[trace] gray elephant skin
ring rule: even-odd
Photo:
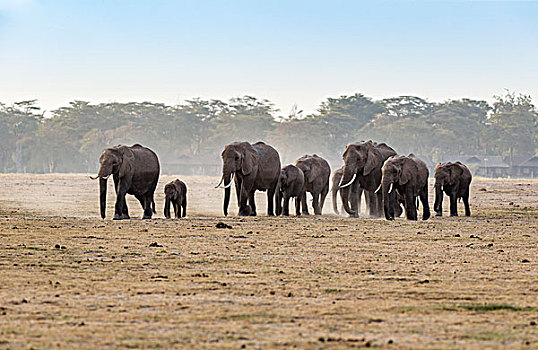
[[[341,187],[351,186],[351,194],[349,197],[349,191],[344,192],[343,205],[346,212],[351,216],[358,217],[358,198],[357,194],[361,188],[372,193],[373,193],[368,203],[371,217],[381,217],[383,213],[382,192],[375,193],[381,183],[381,179],[382,175],[381,170],[383,163],[390,157],[396,155],[396,152],[390,147],[384,143],[377,143],[370,140],[368,141],[349,144],[343,154],[344,164],[345,162]],[[348,206],[351,201],[351,208]]]
[[[175,218],[180,218],[186,216],[187,203],[187,188],[184,182],[178,179],[177,179],[166,184],[164,188],[165,198],[164,214],[166,218],[170,218],[170,205],[171,203],[174,209]]]
[[[280,175],[281,167],[280,157],[277,151],[272,147],[262,142],[251,144],[247,142],[235,142],[225,146],[224,150],[222,153],[223,165],[221,181],[217,187],[224,182],[225,193],[223,209],[224,215],[228,215],[228,208],[230,197],[230,187],[232,183],[232,176],[235,183],[236,193],[239,209],[239,216],[257,215],[255,201],[255,190],[267,191],[267,213],[270,217],[274,215],[274,201]]]
[[[394,220],[394,205],[396,201],[396,195],[399,194],[403,199],[407,220],[417,220],[417,197],[420,198],[423,208],[423,214],[422,219],[427,220],[430,216],[430,210],[428,202],[428,183],[429,171],[426,164],[421,160],[412,154],[408,156],[392,156],[385,161],[382,170],[382,189],[385,218],[388,220]]]
[[[91,179],[99,178],[100,188],[100,210],[103,220],[106,216],[107,179],[111,175],[113,176],[115,191],[117,195],[115,206],[114,220],[128,219],[130,218],[125,198],[126,194],[134,195],[139,201],[144,211],[143,218],[150,219],[155,212],[154,193],[157,186],[160,171],[160,167],[157,155],[151,150],[138,144],[131,146],[132,147],[121,145],[104,149],[99,159],[100,164],[100,168],[96,177]]]
[[[296,161],[295,166],[302,170],[305,180],[305,193],[302,198],[302,214],[309,215],[307,205],[306,192],[310,192],[313,198],[313,207],[315,215],[321,215],[324,203],[329,190],[329,181],[331,170],[328,162],[324,159],[315,154],[313,155],[304,155]]]
[[[472,179],[471,173],[467,167],[460,162],[447,162],[436,166],[434,171],[435,185],[435,194],[434,211],[436,212],[436,216],[442,216],[443,191],[450,199],[450,216],[458,216],[457,207],[457,200],[461,198],[465,207],[465,215],[470,217],[471,213],[469,203],[470,186]]]
[[[282,168],[280,178],[280,183],[277,202],[277,215],[289,216],[289,202],[291,198],[295,198],[295,207],[297,216],[301,216],[301,200],[305,193],[305,182],[304,175],[301,169],[291,164]]]

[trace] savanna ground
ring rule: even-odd
[[[475,180],[472,187],[471,217],[435,217],[425,222],[409,222],[401,218],[393,222],[377,219],[350,219],[333,215],[329,197],[323,217],[289,218],[265,218],[265,195],[258,195],[259,217],[221,217],[222,190],[212,188],[219,179],[207,177],[183,177],[189,188],[188,219],[162,220],[163,184],[176,177],[162,176],[156,201],[158,214],[154,220],[112,221],[114,192],[109,182],[108,220],[98,218],[98,184],[81,175],[0,175],[0,348],[213,348],[340,348],[344,347],[421,348],[521,348],[538,348],[538,180]],[[140,217],[142,213],[137,201],[129,200],[131,217]],[[215,228],[220,221],[232,228]],[[445,198],[445,215],[449,201]]]

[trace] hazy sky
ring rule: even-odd
[[[193,97],[225,99],[246,94],[270,99],[285,115],[294,104],[310,113],[326,98],[358,92],[376,98],[404,95],[416,95],[434,101],[467,97],[490,100],[493,94],[502,94],[504,88],[531,95],[538,104],[538,2],[336,1],[281,1],[231,0],[213,1],[17,0],[0,0],[0,101],[10,103],[23,99],[38,98],[41,106],[49,110],[62,106],[75,99],[103,102],[150,101],[176,104]]]

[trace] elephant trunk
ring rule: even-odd
[[[232,179],[232,173],[230,172],[224,172],[223,177],[224,185],[224,192],[225,192],[223,208],[224,214],[226,217],[228,214],[228,208],[230,200],[231,189]]]
[[[437,216],[441,216],[442,214],[442,210],[443,194],[442,185],[440,184],[435,184],[435,193],[434,212],[435,210]]]
[[[394,220],[394,213],[395,199],[396,191],[393,191],[393,184],[392,180],[387,178],[383,178],[382,184],[383,202],[384,212],[386,220]]]
[[[349,205],[349,195],[351,191],[347,189],[341,188],[340,191],[341,191],[343,206],[344,210],[350,215],[356,215],[356,214]]]
[[[170,202],[171,202],[169,197],[167,196],[166,196],[164,209],[164,213],[165,217],[169,219],[171,217],[170,212]]]
[[[333,211],[338,215],[339,213],[337,202],[337,195],[339,188],[338,189],[338,184],[333,184],[333,186],[331,190],[332,194]]]
[[[106,206],[107,186],[107,177],[101,177],[100,179],[99,177],[100,193],[100,211],[101,217],[103,220],[106,216]]]

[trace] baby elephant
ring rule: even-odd
[[[170,203],[172,203],[174,208],[175,216],[177,218],[186,217],[187,197],[187,187],[183,182],[178,179],[170,182],[165,185],[164,192],[166,197],[165,200],[164,214],[166,218],[170,218]]]
[[[290,164],[282,168],[280,178],[280,190],[278,191],[277,206],[277,215],[289,216],[289,201],[291,197],[296,197],[296,215],[300,217],[301,211],[300,205],[302,196],[305,194],[305,183],[303,171],[295,166]],[[284,203],[282,208],[282,199]]]

